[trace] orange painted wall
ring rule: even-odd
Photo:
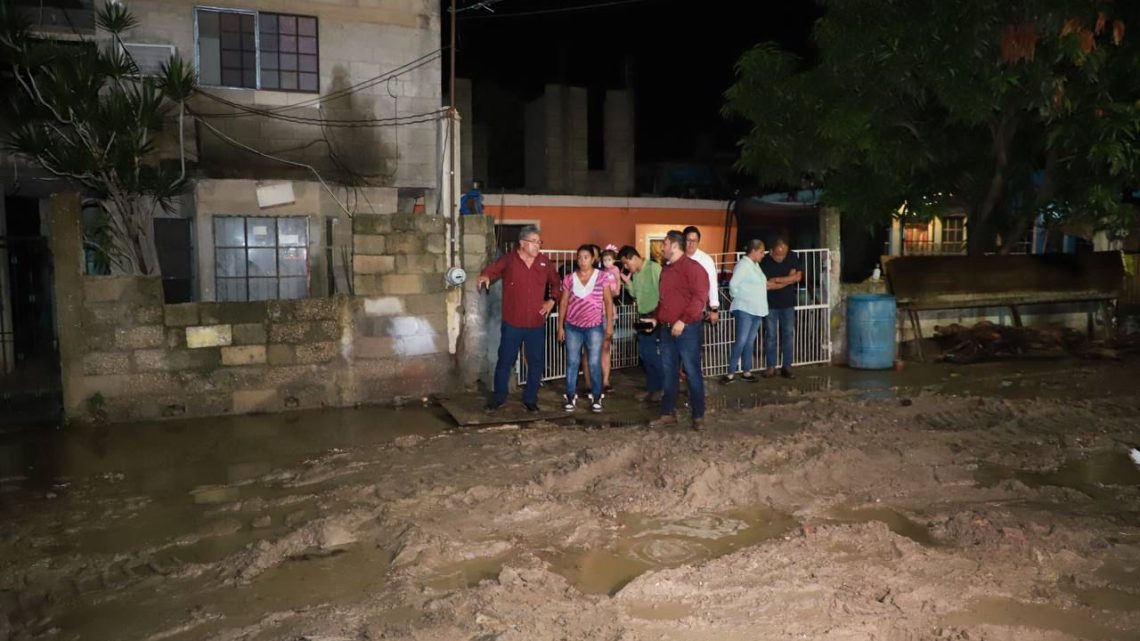
[[[681,229],[688,225],[695,225],[702,230],[701,248],[708,253],[721,253],[723,244],[725,211],[721,209],[637,208],[582,206],[504,206],[488,203],[485,210],[487,215],[494,216],[497,221],[509,223],[522,222],[535,222],[541,229],[545,247],[549,249],[574,249],[583,244],[592,243],[603,247],[610,243],[620,246],[631,243],[644,255],[648,246],[648,236],[655,234],[663,234],[671,229]],[[735,232],[731,231],[731,240],[735,241]]]

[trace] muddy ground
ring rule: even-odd
[[[5,441],[0,496],[0,639],[448,640],[639,639],[964,639],[1140,639],[1140,471],[1127,459],[1128,444],[1140,442],[1140,361],[1104,363],[1071,362],[925,369],[892,374],[888,384],[831,384],[833,370],[802,370],[796,383],[765,382],[769,395],[754,403],[721,400],[706,433],[649,430],[637,422],[604,428],[549,423],[456,431],[438,409],[358,410],[168,423],[61,432]]]

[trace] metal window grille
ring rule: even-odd
[[[214,218],[216,299],[220,301],[242,301],[303,298],[309,296],[308,217],[251,217],[221,216]]]

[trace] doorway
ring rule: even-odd
[[[13,411],[6,412],[0,423],[18,420],[53,418],[58,410],[60,389],[58,344],[55,325],[52,256],[40,213],[40,199],[10,196],[5,198],[0,227],[0,400]]]

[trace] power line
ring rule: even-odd
[[[334,100],[350,95],[400,76],[433,62],[435,58],[440,57],[443,49],[441,48],[394,68],[389,71],[351,86],[297,103],[269,109],[254,109],[232,102],[196,87],[196,91],[219,102],[249,112],[248,114],[218,114],[217,117],[245,117],[249,115],[258,115],[281,114],[285,112],[319,105],[323,102]]]
[[[321,117],[293,116],[256,108],[229,100],[199,89],[196,92],[209,99],[240,111],[242,113],[205,113],[197,110],[194,115],[203,118],[223,119],[255,116],[302,125],[348,128],[393,126],[422,123],[440,119],[447,109],[442,107],[433,111],[379,118],[345,119],[329,119]]]
[[[269,154],[256,149],[238,141],[225,134],[209,123],[202,119],[198,120],[223,141],[235,147],[268,159],[294,166],[305,168],[311,171],[329,195],[345,213],[351,219],[353,214],[338,198],[315,167],[308,164],[290,160]]]
[[[499,18],[506,18],[523,17],[564,13],[578,11],[598,9],[644,2],[647,2],[651,0],[617,0],[615,1],[570,7],[522,12],[508,13],[496,13],[488,15],[459,16],[460,19],[467,20],[479,20]]]

